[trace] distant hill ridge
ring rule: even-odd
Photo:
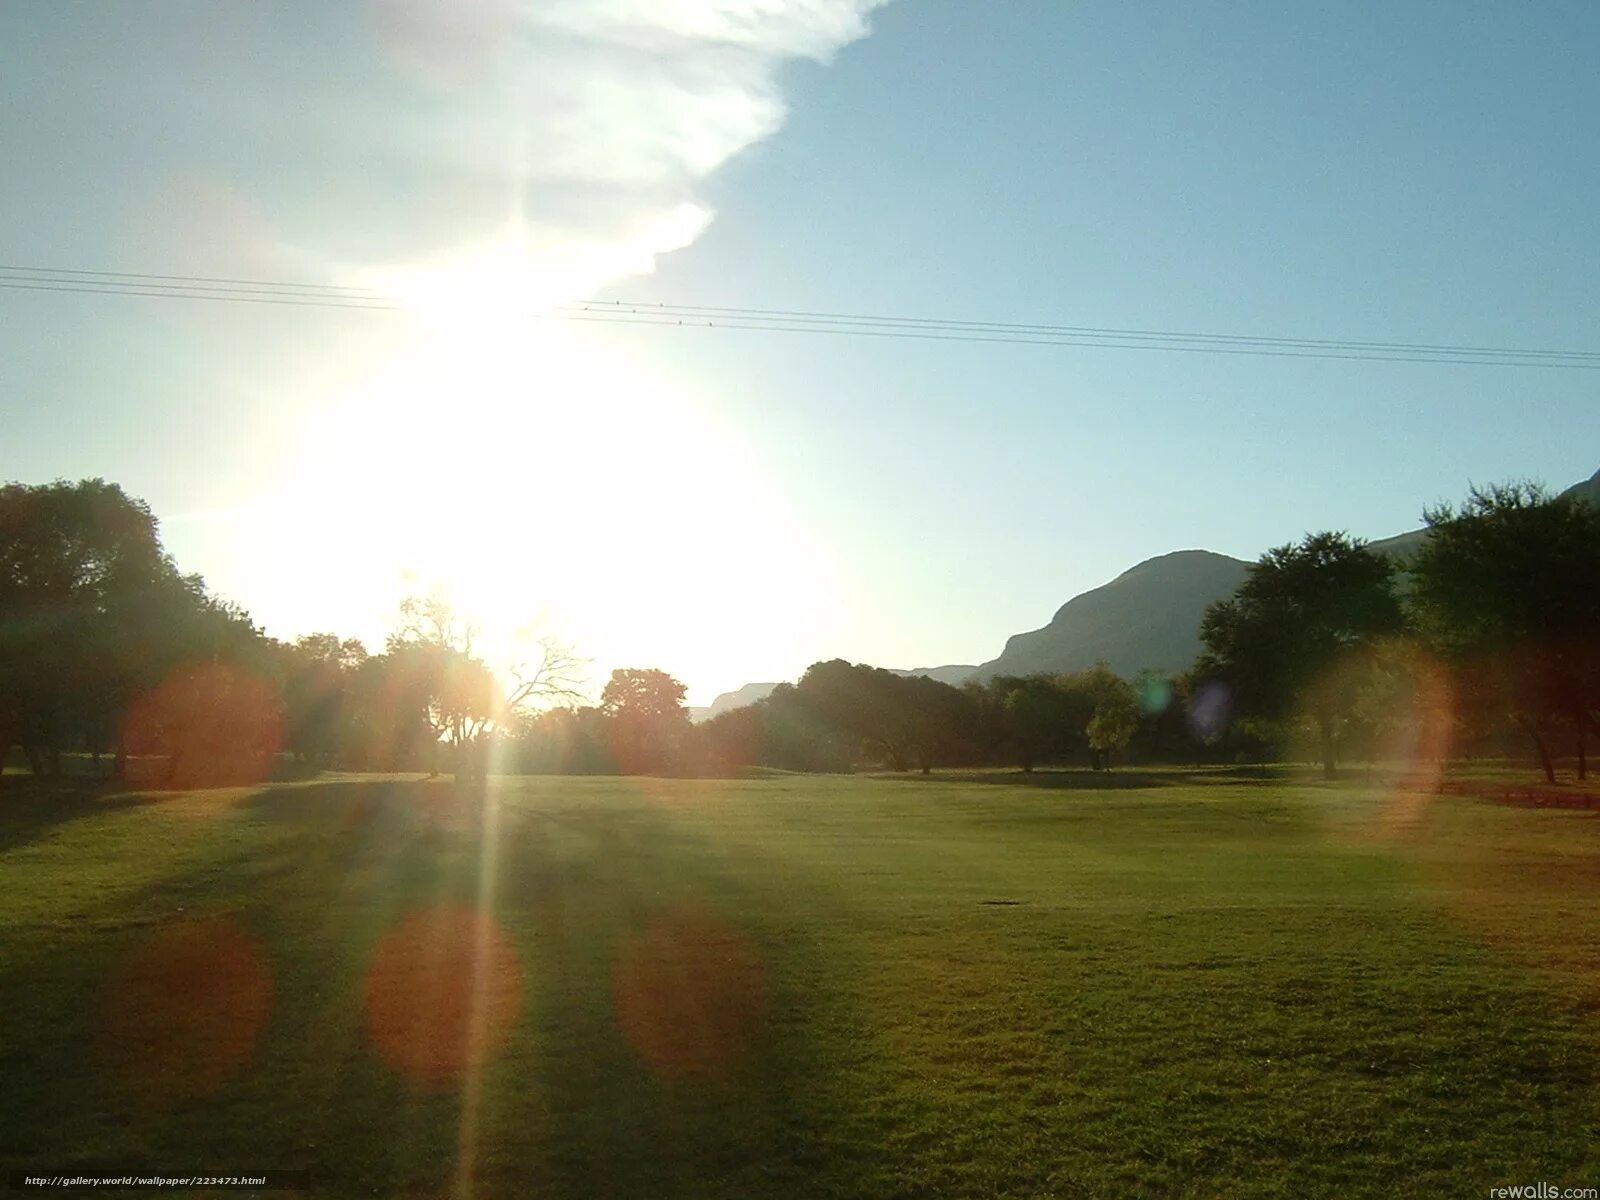
[[[1009,637],[999,657],[977,666],[956,665],[895,671],[902,675],[925,675],[956,686],[970,679],[986,682],[998,675],[1071,672],[1086,669],[1102,661],[1119,674],[1129,678],[1146,668],[1172,673],[1188,669],[1200,651],[1199,627],[1207,606],[1234,593],[1252,563],[1208,550],[1190,549],[1165,554],[1140,562],[1109,582],[1072,598],[1060,607],[1046,626]],[[698,720],[751,703],[770,693],[776,684],[751,684],[717,698]],[[1371,547],[1403,561],[1411,557],[1427,536],[1424,528],[1369,543]],[[1593,476],[1562,491],[1559,496],[1582,499],[1600,508],[1600,470]]]
[[[691,720],[697,722],[708,720],[725,712],[756,703],[767,696],[778,686],[776,682],[756,682],[746,684],[736,690],[718,695],[708,707],[690,707],[688,711]]]
[[[1192,549],[1169,553],[1141,562],[1102,586],[1080,594],[1061,606],[1046,626],[1010,637],[999,656],[975,669],[971,677],[984,682],[998,675],[1023,675],[1040,672],[1060,673],[1084,670],[1103,660],[1116,673],[1129,677],[1146,668],[1170,672],[1186,669],[1200,652],[1199,626],[1207,606],[1232,594],[1242,582],[1250,563],[1206,550]]]
[[[1409,560],[1423,544],[1428,530],[1422,528],[1370,543],[1372,549],[1385,553],[1403,562]],[[1589,479],[1575,484],[1560,493],[1558,498],[1580,499],[1600,509],[1600,469]]]

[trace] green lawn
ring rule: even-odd
[[[89,799],[0,790],[0,1166],[58,1171],[102,1163],[165,1170],[311,1169],[317,1195],[448,1196],[1462,1196],[1539,1180],[1600,1187],[1600,828],[1588,813],[1507,808],[1464,797],[1393,796],[1365,784],[1156,772],[1120,775],[721,780],[496,779],[485,803],[415,779],[342,777],[266,788]]]

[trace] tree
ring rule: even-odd
[[[158,687],[135,702],[127,720],[129,744],[134,753],[163,756],[167,759],[166,780],[167,786],[192,787],[259,782],[267,776],[272,759],[282,745],[282,710],[275,684],[270,679],[219,660],[186,662],[173,671]]]
[[[975,706],[958,690],[925,676],[907,676],[879,668],[837,659],[812,664],[796,686],[796,696],[851,746],[852,756],[869,756],[899,772],[916,765],[927,775],[936,761],[954,754],[958,745],[972,737],[976,719]]]
[[[1140,723],[1141,713],[1140,704],[1133,686],[1099,664],[1103,675],[1096,679],[1097,686],[1094,712],[1087,724],[1085,732],[1096,770],[1109,767],[1113,754],[1124,753]]]
[[[356,681],[369,655],[358,639],[345,639],[330,633],[305,634],[281,650],[285,717],[285,748],[302,760],[328,766],[351,738]]]
[[[998,676],[990,684],[1004,716],[1006,739],[1012,746],[1023,771],[1031,774],[1038,760],[1061,753],[1074,731],[1081,732],[1090,717],[1081,702],[1062,687],[1058,678],[1044,674],[1024,677]]]
[[[508,666],[505,681],[473,652],[478,627],[459,617],[445,597],[409,597],[401,603],[402,625],[387,641],[386,654],[400,680],[399,693],[421,697],[423,715],[433,733],[435,742],[447,748],[458,780],[482,780],[487,772],[488,739],[495,729],[540,703],[570,703],[578,699],[581,664],[566,645],[548,636],[535,641],[529,659]]]
[[[911,716],[911,744],[915,759],[923,775],[929,775],[934,765],[970,754],[979,737],[979,705],[970,693],[926,676],[913,676],[899,680],[898,686],[902,699]]]
[[[1146,668],[1136,675],[1133,686],[1140,710],[1140,723],[1148,739],[1144,753],[1150,761],[1159,761],[1189,748],[1188,701],[1191,693],[1190,684],[1186,674],[1173,674]]]
[[[1236,712],[1276,720],[1304,713],[1317,730],[1319,755],[1326,778],[1334,778],[1337,725],[1357,701],[1360,664],[1367,658],[1374,640],[1397,631],[1403,618],[1392,587],[1393,568],[1390,560],[1340,532],[1309,533],[1301,543],[1271,549],[1251,569],[1233,597],[1210,606],[1203,620],[1201,634],[1205,649],[1195,670],[1201,678],[1221,680],[1230,688]]]
[[[88,748],[97,754],[115,744],[119,777],[126,759],[125,725],[137,702],[183,666],[241,656],[248,671],[259,671],[263,639],[242,613],[208,596],[198,576],[181,576],[160,545],[157,524],[147,505],[102,479],[34,485],[10,484],[0,488],[0,742],[0,758],[20,740],[35,772],[60,771],[60,751],[70,746]]]
[[[1600,516],[1600,510],[1576,498],[1551,498],[1538,484],[1516,483],[1473,489],[1460,510],[1445,504],[1425,512],[1430,533],[1412,564],[1411,606],[1424,637],[1455,668],[1462,696],[1478,696],[1523,730],[1534,744],[1547,780],[1555,781],[1549,741],[1558,722],[1568,725],[1573,735],[1580,779],[1587,776],[1587,731],[1600,731]]]
[[[1068,698],[1069,716],[1064,734],[1069,744],[1088,748],[1092,768],[1099,770],[1108,765],[1111,753],[1124,751],[1138,727],[1140,716],[1139,698],[1132,684],[1115,674],[1103,661],[1084,671],[1057,677],[1057,686]]]
[[[815,704],[793,684],[781,683],[758,705],[762,714],[762,761],[769,765],[791,770],[822,772],[845,772],[853,769],[860,743],[852,736],[843,732],[820,712]]]
[[[732,774],[738,768],[759,765],[766,761],[767,745],[767,717],[769,710],[765,703],[759,702],[725,711],[693,728],[693,740],[700,769],[718,775]]]
[[[610,722],[613,754],[618,767],[625,773],[645,773],[662,770],[674,761],[688,732],[689,716],[683,702],[686,690],[683,684],[660,669],[616,669],[602,691],[600,710]]]

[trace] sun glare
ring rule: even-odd
[[[831,623],[840,592],[825,550],[807,536],[747,443],[717,413],[713,397],[690,396],[655,375],[630,353],[626,340],[553,317],[523,259],[496,266],[479,257],[440,272],[431,290],[412,281],[408,336],[320,409],[324,415],[304,430],[299,460],[261,532],[285,551],[305,547],[308,524],[339,545],[321,571],[298,570],[278,580],[279,587],[371,589],[378,580],[396,592],[440,589],[481,624],[490,657],[513,658],[512,635],[535,622],[569,641],[598,668],[645,664],[734,684],[779,630],[822,630]],[[371,595],[346,606],[372,610]]]

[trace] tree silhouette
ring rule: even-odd
[[[567,646],[551,637],[537,640],[528,659],[505,667],[505,682],[474,652],[478,627],[460,617],[445,597],[409,597],[401,603],[402,625],[387,641],[387,655],[404,691],[422,698],[423,714],[437,742],[447,748],[457,779],[481,781],[487,773],[488,737],[497,729],[536,704],[570,703],[577,700],[582,665]]]
[[[1473,490],[1460,510],[1444,504],[1425,513],[1430,534],[1414,560],[1411,602],[1422,632],[1464,679],[1461,695],[1480,697],[1525,731],[1535,745],[1547,780],[1555,780],[1548,740],[1557,721],[1565,721],[1574,733],[1579,778],[1587,776],[1586,731],[1595,728],[1600,705],[1600,510],[1578,499],[1553,499],[1537,484],[1514,483]]]
[[[1201,632],[1205,650],[1196,668],[1200,677],[1223,680],[1231,690],[1236,712],[1279,720],[1303,714],[1315,725],[1325,778],[1334,778],[1337,724],[1358,701],[1360,664],[1368,657],[1375,640],[1400,628],[1401,612],[1393,591],[1391,561],[1340,532],[1309,533],[1300,544],[1273,548],[1253,566],[1233,597],[1207,609]]]
[[[674,761],[689,730],[689,715],[683,704],[685,693],[684,685],[660,669],[619,669],[614,671],[602,692],[600,710],[611,723],[610,737],[614,759],[624,773],[642,773],[662,770]]]
[[[20,741],[34,771],[60,773],[60,754],[69,746],[89,747],[96,753],[115,745],[119,777],[127,758],[126,722],[135,704],[184,665],[238,659],[249,672],[263,669],[264,640],[241,612],[208,596],[198,576],[182,576],[161,548],[156,521],[147,506],[103,479],[33,485],[9,484],[0,488],[0,756]]]

